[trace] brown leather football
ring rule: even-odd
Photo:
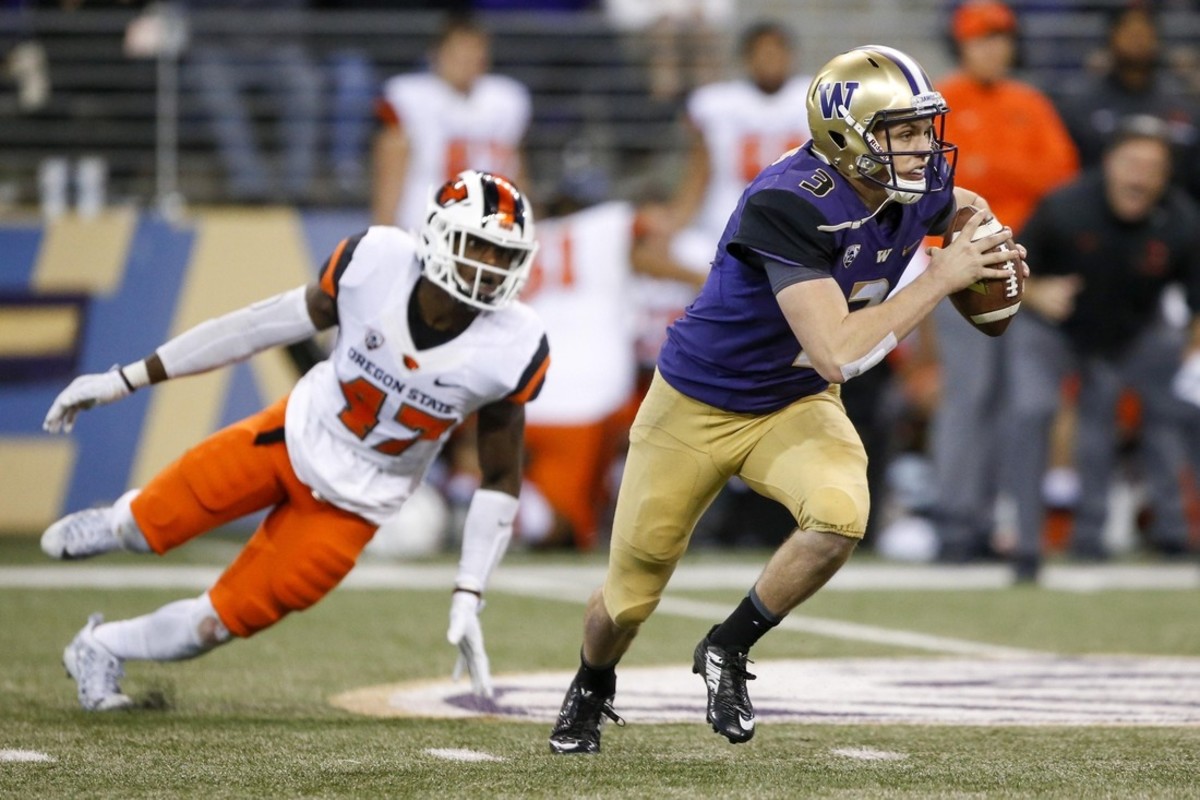
[[[990,336],[999,336],[1004,332],[1012,318],[1019,310],[1023,293],[1024,275],[1018,267],[1018,262],[1015,258],[1000,266],[1009,272],[1009,278],[981,280],[950,295],[951,303],[975,328]],[[963,206],[957,210],[944,237],[943,246],[949,246],[978,209],[973,206]],[[976,230],[973,242],[1002,230],[1003,226],[990,215]],[[1005,242],[992,250],[1007,251],[1011,249]]]

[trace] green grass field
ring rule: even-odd
[[[455,651],[444,642],[448,588],[368,588],[347,585],[310,610],[246,642],[237,642],[189,663],[128,665],[124,686],[144,707],[108,716],[81,712],[59,662],[62,648],[93,610],[115,619],[147,612],[172,599],[198,594],[195,588],[107,588],[79,585],[77,566],[43,562],[34,539],[0,539],[0,752],[0,797],[137,797],[542,797],[1024,797],[1200,797],[1200,724],[1110,725],[964,725],[795,723],[762,717],[755,740],[735,748],[713,734],[702,720],[605,728],[604,752],[596,757],[555,757],[546,750],[548,724],[481,717],[458,719],[384,718],[353,714],[330,704],[332,695],[368,686],[448,677]],[[752,654],[761,667],[780,659],[950,658],[952,654],[858,634],[883,631],[1075,657],[1093,654],[1200,659],[1200,593],[1194,588],[1064,591],[1043,588],[836,590],[831,586],[796,612],[797,624],[830,624],[829,635],[786,627],[771,633]],[[579,586],[555,600],[550,591],[495,590],[485,613],[485,634],[497,679],[529,672],[574,670],[579,644],[582,592],[591,587]],[[696,641],[713,621],[686,614],[686,608],[732,607],[747,587],[706,589],[683,582],[646,626],[623,666],[628,669],[687,664]],[[103,558],[94,565],[221,566],[234,541],[196,544],[164,559]],[[581,560],[517,554],[499,568],[570,578]],[[761,564],[763,553],[695,553],[685,563],[731,568]],[[1200,699],[1191,680],[1176,699],[1185,719],[1200,720]],[[703,697],[701,681],[688,674],[679,691]],[[61,571],[61,581],[24,580],[47,569]],[[750,686],[752,698],[777,688],[760,680]],[[1084,688],[1101,701],[1111,689],[1102,683]],[[468,752],[488,761],[458,761],[444,753]],[[451,558],[431,562],[429,571],[450,570]],[[856,560],[847,570],[879,564],[868,556]],[[13,761],[22,753],[48,760]]]

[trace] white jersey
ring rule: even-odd
[[[380,112],[386,122],[400,125],[410,144],[405,183],[395,217],[396,225],[415,232],[424,222],[431,191],[465,169],[494,172],[514,179],[519,173],[519,146],[529,124],[531,112],[531,97],[528,89],[516,80],[498,75],[481,75],[467,94],[460,93],[434,73],[393,76],[384,83]]]
[[[806,95],[811,81],[809,77],[791,77],[775,94],[765,94],[747,79],[715,83],[698,88],[689,97],[687,111],[692,122],[703,135],[710,160],[710,180],[694,225],[709,234],[714,248],[745,187],[763,170],[785,152],[806,142],[810,137],[807,121]]]
[[[389,226],[377,226],[341,244],[322,273],[321,288],[336,299],[339,327],[333,353],[299,380],[288,401],[285,426],[286,440],[292,465],[299,479],[328,502],[378,524],[394,514],[417,486],[454,427],[483,405],[502,399],[525,402],[538,393],[549,359],[545,331],[533,310],[517,302],[499,311],[480,313],[465,331],[447,343],[417,351],[408,325],[409,303],[421,272],[411,235]]]
[[[624,202],[607,202],[561,217],[538,221],[539,250],[522,297],[542,319],[555,348],[555,362],[539,398],[526,409],[526,420],[533,425],[580,425],[601,421],[622,407],[632,395],[636,384],[636,363],[634,355],[634,311],[631,307],[633,269],[630,260],[636,214],[635,206]]]

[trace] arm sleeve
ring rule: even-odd
[[[306,287],[300,287],[199,324],[160,346],[156,351],[168,378],[201,373],[242,360],[271,347],[300,341],[316,333],[317,329],[309,314],[306,299]]]

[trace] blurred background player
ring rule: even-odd
[[[952,41],[959,69],[938,83],[938,89],[954,112],[947,117],[947,137],[959,146],[957,178],[986,197],[997,220],[1018,231],[1039,198],[1078,172],[1078,154],[1051,101],[1034,87],[1011,77],[1017,53],[1017,18],[1008,6],[997,0],[970,0],[956,9],[951,20]],[[980,335],[946,300],[921,327],[926,346],[936,347],[942,394],[931,421],[929,445],[936,489],[934,511],[943,561],[967,562],[988,553],[994,525],[993,510],[997,499],[997,449],[1004,432],[995,422],[1001,409],[1004,388],[1002,357],[1008,338]],[[1003,130],[1003,146],[998,145],[998,132]],[[1030,261],[1035,271],[1042,267],[1039,261]]]
[[[1171,143],[1169,125],[1153,116],[1135,116],[1120,123],[1101,165],[1042,200],[1021,233],[1031,262],[1038,267],[1026,285],[1023,311],[1012,322],[1005,366],[1013,378],[1008,384],[1007,423],[999,478],[1016,496],[1018,539],[1013,561],[1018,581],[1036,580],[1043,553],[1042,533],[1045,510],[1039,490],[1046,465],[1050,422],[1060,403],[1062,379],[1074,372],[1081,376],[1074,460],[1081,484],[1071,535],[1071,553],[1079,559],[1100,560],[1109,556],[1104,537],[1117,454],[1116,411],[1122,388],[1132,387],[1141,399],[1141,474],[1149,494],[1151,548],[1171,555],[1186,552],[1188,531],[1181,495],[1185,422],[1197,412],[1171,393],[1172,378],[1179,369],[1188,333],[1163,317],[1163,294],[1173,282],[1185,285],[1192,330],[1190,350],[1200,353],[1200,212],[1184,191],[1171,188]],[[1185,398],[1200,406],[1200,362],[1192,360],[1181,378]]]
[[[672,201],[675,226],[703,237],[706,265],[744,188],[764,168],[786,152],[808,141],[809,132],[804,103],[811,76],[793,74],[797,54],[792,34],[778,22],[759,22],[745,29],[738,45],[744,77],[700,86],[688,97],[686,126],[691,141],[682,180]]]
[[[491,59],[489,33],[471,17],[451,16],[445,24],[429,57],[430,69],[426,72],[395,76],[385,81],[376,111],[384,124],[373,145],[372,189],[372,220],[377,224],[394,224],[413,232],[421,227],[430,190],[464,169],[471,168],[510,176],[520,185],[526,185],[520,147],[531,117],[531,98],[528,88],[512,78],[488,73]]]
[[[635,320],[630,301],[634,274],[648,275],[689,285],[694,294],[704,277],[673,261],[668,251],[668,238],[663,235],[665,207],[610,201],[579,208],[580,198],[561,197],[552,217],[539,220],[539,251],[522,298],[539,314],[555,347],[555,364],[537,401],[529,405],[526,418],[527,482],[518,532],[523,541],[542,546],[573,544],[579,550],[592,550],[597,543],[597,524],[609,501],[609,488],[614,458],[623,450],[636,396]],[[525,511],[539,508],[538,497],[545,499],[549,512],[539,520]]]
[[[63,653],[85,710],[112,710],[133,705],[118,683],[126,660],[174,661],[198,656],[235,637],[248,637],[319,601],[347,575],[378,526],[399,511],[455,426],[474,413],[482,478],[467,514],[447,636],[461,651],[456,674],[465,666],[476,692],[491,696],[490,672],[478,618],[482,594],[511,537],[520,484],[524,405],[539,392],[550,359],[543,325],[529,308],[515,302],[534,252],[533,219],[516,187],[500,177],[468,170],[443,186],[432,201],[419,239],[391,226],[375,226],[340,243],[314,282],[198,325],[158,347],[150,357],[104,373],[80,376],[57,396],[43,424],[49,432],[70,431],[79,412],[126,397],[139,387],[227,366],[268,348],[295,341],[336,325],[339,334],[331,357],[309,370],[285,399],[211,436],[112,506],[75,512],[52,524],[42,536],[42,550],[55,559],[82,559],[117,550],[163,554],[204,533],[262,509],[269,512],[240,554],[207,592],[134,619],[108,623],[95,613]]]

